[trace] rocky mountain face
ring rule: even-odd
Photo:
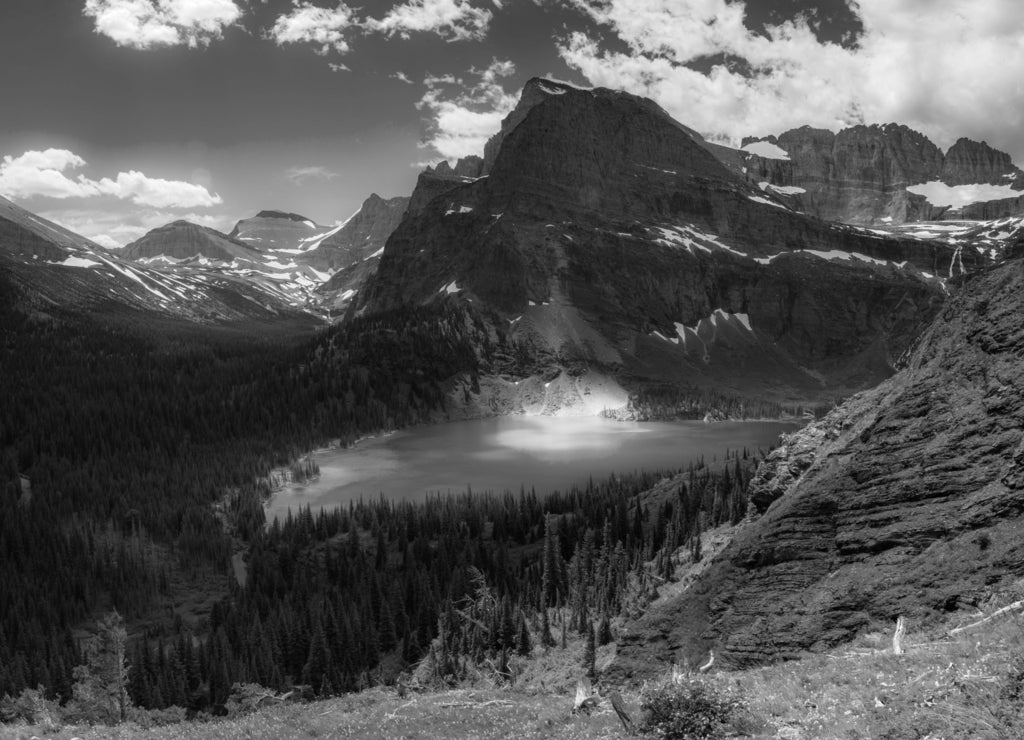
[[[238,222],[230,235],[184,221],[178,221],[153,230],[123,249],[120,255],[141,265],[154,266],[183,277],[200,279],[213,275],[251,283],[254,287],[293,308],[324,318],[342,313],[367,276],[373,272],[386,240],[403,216],[409,199],[403,197],[384,199],[373,193],[349,221],[334,227],[321,226],[297,214],[268,210]]]
[[[983,254],[920,238],[889,236],[822,222],[788,208],[781,198],[723,164],[697,134],[672,119],[652,101],[609,90],[584,91],[546,80],[532,80],[498,135],[476,176],[467,165],[424,172],[405,218],[389,240],[378,270],[358,297],[357,310],[366,313],[453,296],[508,321],[522,351],[553,368],[598,367],[617,376],[663,380],[757,395],[834,393],[838,389],[863,388],[891,374],[891,365],[943,302],[942,278],[987,262]]]
[[[293,253],[307,250],[311,244],[332,231],[332,227],[320,225],[298,214],[270,210],[259,211],[255,217],[238,221],[228,238],[241,242],[265,252]]]
[[[152,230],[137,240],[125,246],[121,254],[125,258],[136,261],[147,261],[160,260],[169,262],[203,258],[227,262],[237,259],[249,260],[260,254],[259,250],[242,241],[237,240],[211,228],[205,227],[183,220],[179,220]]]
[[[404,217],[410,198],[405,196],[395,197],[385,199],[374,193],[363,202],[359,211],[339,227],[335,228],[320,241],[317,246],[304,254],[302,258],[322,270],[335,271],[366,259],[383,249],[385,243]]]
[[[144,266],[115,254],[0,197],[0,272],[25,305],[40,313],[65,310],[117,317],[121,320],[178,318],[203,323],[311,324],[307,315],[299,311],[278,296],[236,276],[212,274],[187,274],[161,268]]]
[[[945,154],[925,136],[901,124],[854,126],[836,133],[806,126],[764,139],[743,139],[745,153],[715,151],[730,168],[782,196],[792,207],[826,220],[855,224],[881,226],[888,224],[956,218],[987,220],[1024,214],[1024,174],[1015,166],[1008,155],[985,144],[961,138]],[[949,189],[930,190],[919,187],[928,183],[949,186],[958,197],[949,199]],[[780,150],[772,155],[765,155],[756,145],[765,142]],[[963,190],[961,186],[975,186],[973,190]]]
[[[614,671],[618,677],[646,675],[653,660],[696,659],[712,647],[728,667],[795,657],[802,651],[829,648],[869,629],[891,631],[893,620],[903,614],[917,628],[957,611],[973,614],[979,604],[1024,573],[1024,381],[1020,371],[1024,332],[1019,317],[1024,307],[1024,242],[1018,243],[1008,261],[968,277],[908,353],[898,374],[874,389],[853,397],[824,419],[791,436],[760,467],[750,495],[761,516],[743,525],[733,540],[685,592],[651,611],[630,627],[621,642]]]

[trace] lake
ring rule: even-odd
[[[305,484],[291,484],[273,496],[267,507],[268,519],[310,504],[314,510],[383,495],[392,499],[423,500],[428,492],[463,492],[470,486],[474,492],[511,490],[518,493],[521,485],[541,493],[586,483],[589,477],[599,480],[613,473],[682,468],[702,458],[724,457],[726,450],[767,448],[775,444],[780,433],[800,427],[796,422],[623,422],[594,417],[509,416],[418,427],[364,440],[352,448],[319,450],[312,455],[320,467],[320,477]]]

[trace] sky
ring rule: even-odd
[[[528,78],[545,75],[581,86],[612,87],[651,97],[676,118],[714,140],[737,145],[742,136],[776,134],[804,124],[836,130],[857,123],[905,122],[946,149],[961,136],[984,140],[1024,164],[1024,5],[1014,0],[361,0],[2,0],[0,15],[0,194],[109,247],[120,246],[171,220],[185,219],[224,231],[262,209],[293,211],[326,225],[343,221],[373,192],[382,196],[409,195],[424,164],[480,153]]]

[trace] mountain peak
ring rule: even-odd
[[[196,224],[186,220],[177,220],[163,226],[156,228],[124,247],[123,256],[133,260],[145,260],[161,258],[176,260],[182,260],[200,257],[229,262],[240,256],[250,256],[259,251],[252,247],[214,229]]]
[[[257,213],[256,218],[280,219],[301,222],[311,221],[310,219],[298,214],[274,210],[263,210]]]

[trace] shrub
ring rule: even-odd
[[[675,679],[667,679],[644,688],[641,697],[641,705],[643,712],[641,732],[670,740],[693,740],[725,737],[733,721],[737,719],[745,704],[741,699],[727,688],[719,687],[709,679],[694,677]]]
[[[46,698],[44,688],[40,686],[36,689],[24,689],[16,698],[5,694],[0,701],[0,721],[10,723],[23,723],[31,725],[39,725],[48,730],[54,730],[61,727],[61,711],[57,702]]]

